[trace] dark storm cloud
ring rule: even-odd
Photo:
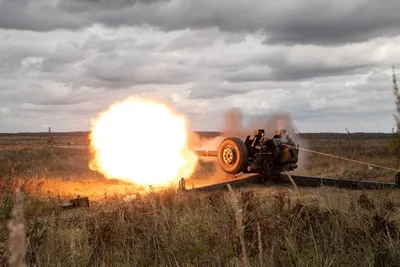
[[[299,67],[287,65],[285,66],[280,66],[275,68],[271,65],[272,69],[269,69],[268,66],[260,67],[260,70],[254,71],[247,71],[246,69],[235,72],[231,72],[224,74],[223,78],[227,80],[226,81],[234,83],[239,82],[249,82],[272,81],[291,81],[304,80],[312,78],[328,76],[336,76],[354,74],[360,74],[365,73],[368,65],[333,67],[325,66],[303,67],[299,66]]]
[[[174,0],[166,4],[136,8],[93,14],[92,19],[98,22],[114,26],[125,24],[137,25],[142,24],[147,24],[159,27],[165,30],[173,30],[185,28],[202,28],[217,27],[223,31],[234,32],[251,32],[262,31],[267,35],[266,42],[271,43],[314,43],[323,44],[357,42],[384,35],[391,36],[399,33],[400,15],[400,6],[397,0],[385,1],[371,1],[361,0],[349,3],[327,0],[318,2],[301,0],[283,1],[264,1],[260,0],[244,1],[212,0],[179,2]]]
[[[390,37],[400,33],[400,4],[397,0],[375,1],[370,0],[340,1],[325,0],[316,2],[309,0],[270,1],[256,0],[243,1],[221,0],[186,1],[172,0],[168,1],[156,0],[141,1],[137,0],[112,0],[107,1],[93,0],[80,1],[76,0],[62,0],[57,2],[53,1],[5,0],[0,3],[0,27],[11,29],[25,29],[41,31],[46,31],[60,28],[75,29],[97,23],[113,27],[124,25],[151,25],[167,31],[187,28],[200,29],[216,27],[224,31],[233,32],[262,32],[266,35],[265,43],[297,43],[336,44],[354,42],[362,42],[372,38],[386,36]]]
[[[41,1],[33,0],[4,0],[0,2],[0,28],[8,29],[40,31],[48,31],[56,29],[79,29],[90,24],[86,17],[78,17],[72,13],[60,12],[59,7],[52,5],[50,0]]]
[[[284,81],[293,80],[303,80],[317,77],[332,76],[336,76],[354,74],[361,74],[365,72],[367,65],[358,65],[360,66],[354,65],[356,66],[330,67],[324,66],[316,67],[318,66],[312,67],[296,67],[290,66],[278,68],[273,70],[270,76],[270,80],[280,80]]]
[[[287,14],[283,8],[281,15],[283,15],[281,20],[271,28],[270,37],[265,39],[267,43],[309,43],[328,44],[358,42],[363,42],[370,38],[395,36],[399,34],[400,30],[398,26],[400,23],[400,4],[397,0],[379,1],[365,0],[345,1],[347,2],[326,0],[317,2],[313,1],[292,1],[296,8],[293,7]]]
[[[215,82],[204,83],[193,86],[190,90],[188,97],[190,99],[207,99],[220,98],[232,95],[239,95],[244,94],[249,91],[251,91],[248,84],[243,84],[239,85],[228,83],[222,83],[218,81],[213,81]]]
[[[190,91],[188,95],[188,99],[205,99],[222,98],[231,96],[246,97],[242,95],[250,92],[267,90],[271,90],[275,89],[284,88],[288,90],[292,90],[298,88],[299,84],[296,82],[290,82],[268,81],[263,80],[259,81],[255,80],[249,82],[245,81],[235,82],[226,81],[222,82],[220,81],[216,81],[198,84],[190,88]]]
[[[108,10],[128,8],[138,4],[138,5],[142,4],[146,5],[147,4],[151,4],[161,2],[166,2],[170,0],[61,0],[59,3],[59,7],[63,10],[70,12],[84,12],[93,11],[95,12],[101,10]]]

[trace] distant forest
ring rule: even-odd
[[[393,137],[393,133],[377,133],[359,132],[347,134],[348,133],[341,133],[327,132],[325,133],[306,133],[296,134],[305,139],[350,139],[354,140],[367,139],[389,139]],[[55,137],[58,136],[79,137],[84,138],[88,138],[89,132],[85,131],[77,132],[43,132],[27,133],[29,132],[21,133],[0,133],[0,136],[20,136],[29,137],[47,136],[51,135]],[[223,133],[215,131],[193,131],[196,133],[205,138],[210,138],[219,136]],[[251,135],[254,133],[250,132],[249,134]]]

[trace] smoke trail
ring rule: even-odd
[[[308,149],[309,145],[306,139],[302,138],[299,133],[296,133],[294,125],[292,119],[290,115],[286,113],[275,113],[270,115],[264,122],[262,117],[260,117],[255,119],[250,122],[248,129],[265,129],[267,137],[272,138],[278,129],[282,130],[286,130],[287,135],[294,141],[296,145],[298,145],[302,148]],[[304,153],[299,152],[298,170],[304,169],[306,167],[308,155]]]
[[[248,132],[245,128],[243,124],[243,117],[241,109],[237,108],[230,108],[226,113],[224,117],[223,125],[222,130],[224,136],[238,136],[240,137],[244,135]]]

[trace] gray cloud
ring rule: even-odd
[[[83,12],[103,10],[118,10],[142,4],[151,4],[161,2],[170,1],[168,0],[61,0],[58,6],[62,9],[72,13],[77,12]]]
[[[59,8],[56,4],[51,4],[55,2],[50,0],[41,1],[19,0],[3,0],[0,4],[0,28],[7,29],[42,31],[47,31],[64,28],[65,29],[71,29],[75,30],[85,26],[89,25],[89,21],[83,17],[74,15],[73,13],[61,12]]]
[[[256,79],[252,80],[248,80],[234,80],[233,82],[228,80],[220,81],[222,80],[215,80],[210,82],[204,83],[200,83],[190,88],[188,96],[189,99],[203,99],[222,98],[234,95],[242,97],[246,93],[258,91],[264,91],[277,89],[281,89],[292,90],[297,88],[301,85],[297,82],[288,81],[290,82],[274,81],[263,81],[263,79],[258,80]],[[258,74],[255,72],[254,77]],[[224,75],[220,77],[225,78]]]
[[[235,94],[235,95],[240,94],[238,95],[244,94],[252,90],[249,88],[249,84],[240,84],[238,85],[230,83],[221,82],[216,80],[210,82],[198,84],[190,88],[188,98],[191,99],[210,99],[224,97],[229,96]]]
[[[390,130],[394,124],[392,115],[395,111],[391,82],[390,65],[400,63],[400,37],[378,38],[361,43],[352,43],[353,39],[345,37],[347,44],[321,45],[288,44],[282,45],[278,39],[287,40],[290,31],[274,40],[272,32],[268,33],[272,41],[265,43],[265,32],[249,33],[258,28],[272,30],[275,22],[261,26],[261,14],[275,10],[294,12],[286,7],[286,3],[270,3],[268,9],[257,6],[257,11],[253,12],[254,22],[237,29],[230,25],[245,21],[246,11],[256,10],[251,4],[243,8],[238,2],[234,2],[222,9],[224,2],[214,2],[215,14],[189,12],[204,10],[209,0],[189,2],[182,6],[177,1],[131,2],[63,1],[59,7],[51,0],[42,2],[18,1],[12,4],[3,1],[0,5],[9,9],[23,3],[26,10],[34,9],[37,13],[43,9],[60,11],[60,17],[48,16],[48,25],[31,31],[0,29],[0,123],[10,130],[40,130],[43,125],[51,125],[54,129],[65,130],[89,129],[92,117],[113,103],[132,95],[142,95],[163,99],[189,117],[191,128],[199,130],[219,130],[223,124],[223,113],[231,107],[241,108],[244,119],[263,118],[277,112],[289,113],[302,131],[341,129],[348,126],[354,130],[372,129],[373,125]],[[117,27],[121,21],[137,25],[146,20],[158,26],[170,14],[171,23],[165,26],[170,30],[185,26],[183,30],[165,31],[147,26],[127,27]],[[95,22],[107,22],[104,18],[113,13],[111,24],[116,28],[105,28],[98,24],[79,30],[89,19],[96,18]],[[60,26],[61,20],[74,15],[78,26]],[[203,19],[219,15],[219,20],[212,22]],[[155,10],[159,17],[145,17]],[[239,22],[230,22],[228,14],[232,15]],[[287,16],[287,24],[281,24],[290,27],[292,18]],[[388,36],[392,33],[390,29],[379,36]],[[358,3],[346,9],[356,11]],[[310,43],[319,43],[317,39],[309,37]],[[68,30],[48,31],[54,27]],[[338,7],[331,10],[331,14],[337,14]],[[248,27],[256,22],[260,24],[256,27]],[[307,9],[307,1],[300,9]],[[58,23],[52,23],[51,19],[59,19]],[[0,26],[3,18],[0,8]],[[73,15],[75,9],[80,11]]]
[[[162,1],[153,0],[143,1],[136,0],[92,1],[65,0],[59,1],[52,1],[6,0],[1,3],[0,10],[0,27],[10,29],[24,29],[42,31],[62,28],[67,29],[76,29],[97,23],[112,27],[118,27],[124,25],[131,25],[135,26],[150,25],[169,31],[189,28],[196,29],[202,29],[215,27],[228,32],[246,32],[250,33],[261,32],[266,35],[265,42],[276,44],[284,43],[323,44],[339,44],[351,42],[362,42],[377,37],[388,37],[395,36],[400,33],[400,4],[395,0],[382,1],[360,0],[345,3],[326,0],[317,2],[300,0],[280,1],[267,1],[257,0],[243,1],[211,0],[182,2],[178,0]]]
[[[40,58],[47,53],[41,48],[26,44],[25,45],[19,44],[15,45],[11,44],[0,44],[0,71],[4,73],[8,72],[13,73],[17,70],[19,70],[24,61],[30,58]]]

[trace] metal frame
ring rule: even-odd
[[[302,187],[324,187],[322,186],[351,189],[400,189],[400,173],[396,174],[394,183],[388,182],[366,181],[350,179],[332,178],[318,177],[310,176],[290,175],[290,177],[297,186]],[[185,186],[185,180],[183,177],[179,183],[179,190],[187,192],[190,191],[207,191],[212,190],[225,189],[228,184],[232,187],[238,187],[249,184],[261,184],[269,181],[276,184],[290,184],[291,182],[288,176],[284,174],[278,177],[267,177],[260,175],[251,175],[246,177],[218,183],[188,189]]]

